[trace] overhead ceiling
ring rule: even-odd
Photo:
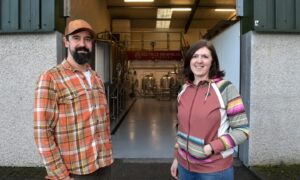
[[[215,27],[216,25],[225,20],[229,20],[235,17],[235,12],[216,12],[215,9],[218,8],[231,8],[235,9],[236,5],[236,0],[154,0],[154,2],[140,3],[125,3],[124,0],[106,0],[107,6],[111,16],[112,20],[117,19],[123,19],[130,20],[131,28],[135,29],[142,28],[155,28],[156,24],[157,8],[192,8],[192,10],[187,12],[177,11],[173,12],[171,20],[170,29],[183,29],[185,33],[191,28],[196,28],[209,30]]]

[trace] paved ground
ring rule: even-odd
[[[171,160],[169,159],[160,159],[162,160],[154,159],[116,159],[112,167],[112,180],[171,180],[173,179],[170,174],[170,170]],[[43,179],[46,173],[44,168],[24,168],[0,167],[0,180],[38,180]],[[259,180],[259,178],[246,168],[237,161],[236,161],[234,165],[235,171],[235,180]]]

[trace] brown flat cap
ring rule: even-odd
[[[78,19],[76,20],[70,21],[66,27],[65,30],[65,36],[69,35],[75,32],[75,31],[84,30],[89,31],[93,37],[94,39],[96,35],[92,27],[89,23],[84,20],[80,19]]]

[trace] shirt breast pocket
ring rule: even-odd
[[[104,88],[103,88],[99,86],[100,87],[94,87],[93,90],[93,95],[95,103],[99,105],[100,106],[107,106],[107,103],[106,96]]]
[[[86,93],[84,90],[79,90],[81,91],[69,91],[63,95],[63,96],[59,98],[58,104],[71,104],[76,103],[80,101],[85,99]]]

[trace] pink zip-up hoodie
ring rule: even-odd
[[[207,81],[201,81],[197,86],[191,83],[184,84],[181,91],[178,96],[178,114],[177,114],[179,126],[178,127],[175,156],[180,164],[187,169],[194,172],[205,173],[217,172],[228,168],[232,166],[233,158],[233,148],[248,139],[249,129],[244,106],[240,95],[231,82],[219,78]],[[207,157],[203,152],[203,148],[205,144],[210,144],[213,150],[213,154]]]

